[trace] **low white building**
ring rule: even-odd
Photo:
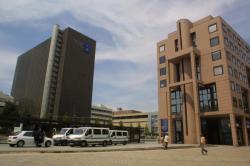
[[[92,105],[91,110],[91,124],[98,124],[111,125],[112,123],[112,108],[108,107],[104,105],[100,104],[101,105]]]

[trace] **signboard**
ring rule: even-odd
[[[168,131],[168,120],[166,119],[161,119],[161,134],[162,132],[164,136]]]

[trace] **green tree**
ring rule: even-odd
[[[120,128],[121,127],[123,127],[123,122],[121,120],[119,123]]]
[[[144,129],[145,133],[145,135],[150,135],[150,132],[147,124]]]
[[[6,104],[1,115],[3,117],[19,117],[19,112],[18,112],[16,104],[15,104],[11,102],[6,102]]]

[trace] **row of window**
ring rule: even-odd
[[[246,84],[248,84],[247,76],[243,75],[240,71],[239,73],[236,69],[234,69],[230,66],[228,66],[228,71],[230,76],[234,76],[237,80],[238,79]]]
[[[246,55],[248,54],[245,52],[235,44],[231,41],[229,41],[227,37],[224,37],[225,44],[229,49],[230,47],[230,50],[236,54],[238,54],[241,59],[246,62],[250,63],[250,55]]]
[[[231,53],[227,51],[226,54],[228,60],[232,62],[232,63],[243,71],[247,70],[246,69],[244,63],[242,62],[232,54]]]
[[[245,50],[245,52],[250,52],[250,48],[246,45],[245,44],[235,33],[231,31],[229,27],[228,27],[224,24],[222,24],[222,29],[224,33],[228,35],[228,37],[232,38],[230,39],[234,41],[235,44],[236,42],[241,49],[239,50]]]
[[[213,67],[214,76],[222,75],[224,73],[223,71],[223,67],[224,66],[221,65]],[[166,79],[162,79],[164,80],[160,80],[160,88],[162,88],[166,87],[166,83],[167,85]],[[160,68],[160,76],[165,75],[166,75],[166,68],[164,67],[162,68]],[[200,79],[200,68],[198,68],[196,72],[197,72],[197,79],[201,80]]]
[[[230,81],[231,86],[231,90],[236,92],[240,94],[241,94],[241,86],[233,81]]]

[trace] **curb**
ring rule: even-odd
[[[0,155],[3,154],[8,154],[13,153],[17,154],[20,153],[76,153],[93,152],[106,152],[123,151],[133,151],[150,150],[164,150],[164,148],[162,147],[151,147],[149,148],[131,148],[113,149],[91,149],[73,150],[27,150],[9,151],[0,151]],[[184,149],[193,148],[197,148],[197,146],[175,146],[171,147],[168,147],[168,150],[173,149]]]

